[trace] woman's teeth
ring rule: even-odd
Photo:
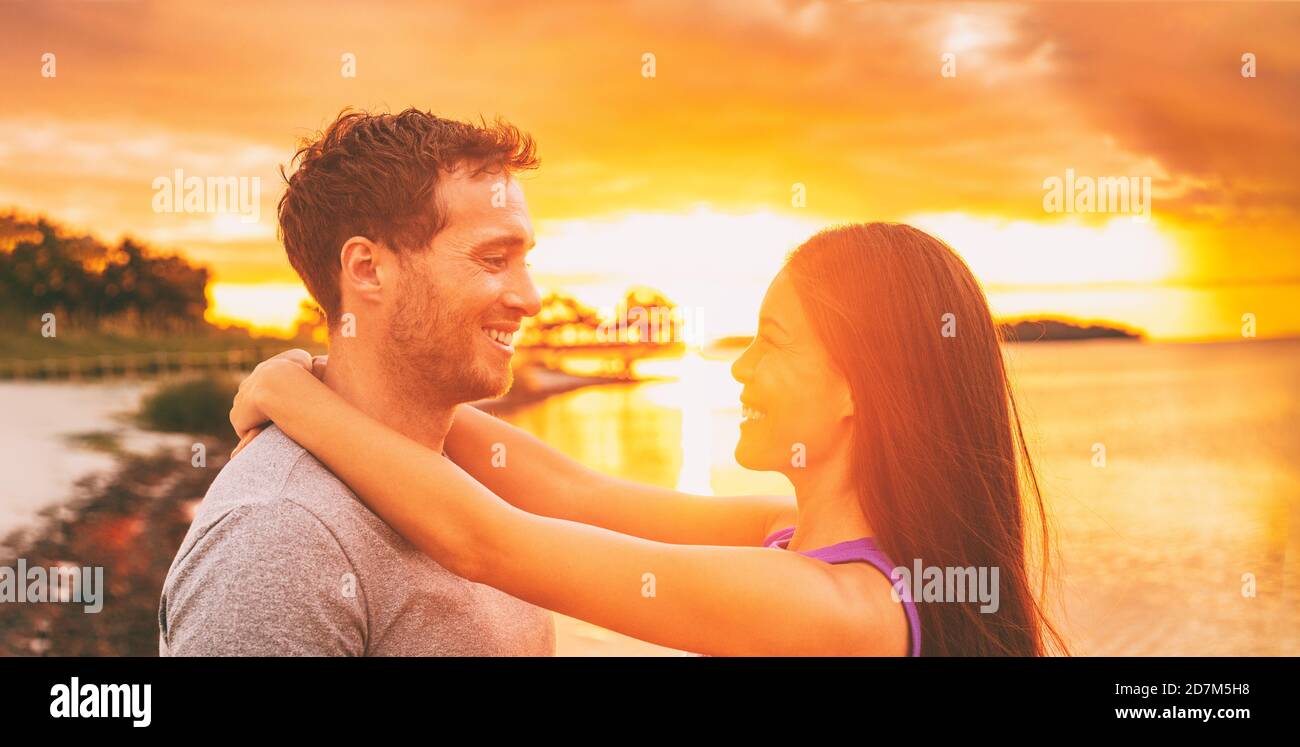
[[[766,417],[766,413],[751,407],[742,405],[742,414],[745,421],[755,421],[760,420]]]
[[[509,332],[501,330],[486,328],[482,328],[485,333],[494,341],[506,347],[512,347],[516,336],[517,332]]]

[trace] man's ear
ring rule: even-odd
[[[382,275],[380,269],[382,254],[381,248],[368,238],[354,235],[345,242],[340,252],[341,271],[340,276],[340,284],[345,296],[350,296],[359,300],[378,303],[382,287]]]

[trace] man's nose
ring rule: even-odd
[[[505,300],[508,306],[521,312],[523,316],[530,317],[539,313],[541,306],[540,294],[532,280],[530,273],[525,269],[520,273],[519,278],[513,285],[507,294]]]

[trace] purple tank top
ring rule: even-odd
[[[869,536],[807,551],[798,553],[830,564],[840,564],[854,562],[866,562],[878,569],[893,583],[892,572],[895,566]],[[900,594],[908,620],[911,656],[918,658],[921,654],[921,637],[920,622],[914,601],[910,598],[910,594]],[[795,526],[771,534],[764,542],[762,546],[785,550],[795,531]]]

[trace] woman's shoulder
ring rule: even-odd
[[[893,581],[878,568],[870,563],[863,561],[836,564],[827,569],[843,592],[844,597],[855,610],[853,616],[864,621],[870,629],[866,646],[870,649],[863,655],[892,656],[908,656],[911,652],[911,639],[909,615],[904,602],[895,591]]]

